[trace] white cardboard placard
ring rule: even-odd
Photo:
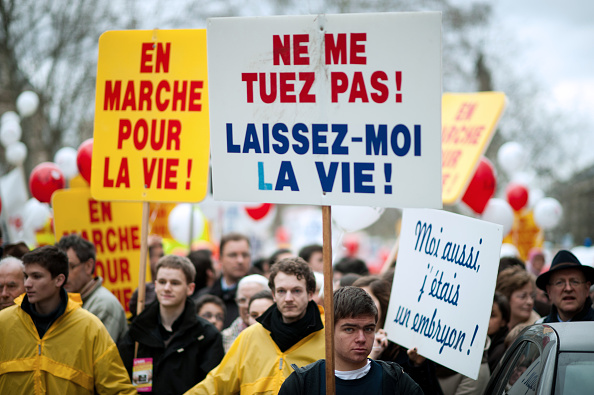
[[[439,210],[419,209],[408,209],[403,212],[399,251],[385,327],[390,340],[408,348],[417,347],[419,354],[474,379],[478,377],[493,300],[502,240],[502,225],[495,224]]]
[[[220,200],[322,205],[334,204],[385,207],[441,207],[441,12],[414,13],[351,14],[236,18],[213,18],[208,20],[208,55],[212,167],[214,198]]]

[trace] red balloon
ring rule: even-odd
[[[93,144],[93,138],[86,140],[79,146],[77,154],[77,164],[79,172],[82,176],[90,185],[91,181],[92,150]]]
[[[50,203],[52,195],[57,190],[65,188],[65,178],[61,170],[55,163],[49,162],[43,162],[35,167],[31,173],[29,183],[31,195],[39,201],[43,203]]]
[[[262,219],[272,210],[273,206],[273,204],[267,203],[263,203],[263,204],[256,206],[247,206],[246,205],[245,210],[249,217],[256,221],[258,221]]]
[[[507,200],[510,205],[514,211],[519,211],[527,205],[529,197],[528,189],[524,185],[514,183],[510,183],[506,189],[506,194]]]
[[[467,188],[462,200],[465,203],[474,211],[478,214],[482,214],[486,207],[489,200],[494,194],[496,186],[496,179],[493,165],[487,158],[481,157],[479,164],[472,179]]]

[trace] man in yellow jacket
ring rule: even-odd
[[[210,372],[204,380],[190,390],[185,394],[277,394],[284,380],[293,371],[291,363],[301,367],[324,357],[325,352],[324,341],[323,310],[311,300],[316,287],[315,278],[307,263],[302,258],[286,258],[272,266],[269,284],[276,302],[259,318],[257,323],[242,331],[218,366]]]
[[[43,246],[23,255],[26,294],[19,296],[15,301],[16,305],[0,311],[0,394],[135,394],[136,390],[131,384],[115,344],[102,323],[96,316],[81,308],[82,302],[78,294],[67,294],[63,287],[68,277],[68,260],[66,255],[54,246]]]

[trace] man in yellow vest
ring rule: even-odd
[[[135,390],[130,381],[116,346],[105,327],[95,315],[81,308],[82,302],[78,294],[68,295],[64,287],[68,277],[68,257],[55,246],[44,246],[27,253],[22,258],[24,266],[26,294],[19,296],[15,301],[16,305],[0,311],[0,393],[45,394],[136,394]]]
[[[272,266],[269,283],[276,303],[258,318],[258,322],[241,332],[219,365],[209,373],[205,379],[190,390],[186,394],[228,394],[232,393],[251,394],[276,394],[287,376],[292,372],[291,363],[301,367],[324,357],[325,350],[324,341],[323,310],[311,300],[316,287],[315,278],[307,263],[302,258],[286,258]]]

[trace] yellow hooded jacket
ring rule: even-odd
[[[96,393],[101,394],[136,394],[119,355],[118,349],[100,320],[92,314],[81,308],[82,302],[79,294],[69,294],[66,310],[50,327],[41,340],[31,317],[21,307],[24,295],[15,299],[16,305],[0,311],[0,393],[45,394],[92,394]]]
[[[270,336],[270,332],[258,322],[242,331],[218,366],[210,372],[204,380],[185,393],[190,395],[199,394],[239,394],[243,395],[260,394],[277,394],[284,381],[293,371],[290,365],[295,364],[302,367],[325,357],[325,346],[324,329],[312,333],[301,340],[283,353]],[[322,322],[324,322],[323,309],[319,307],[322,314]]]

